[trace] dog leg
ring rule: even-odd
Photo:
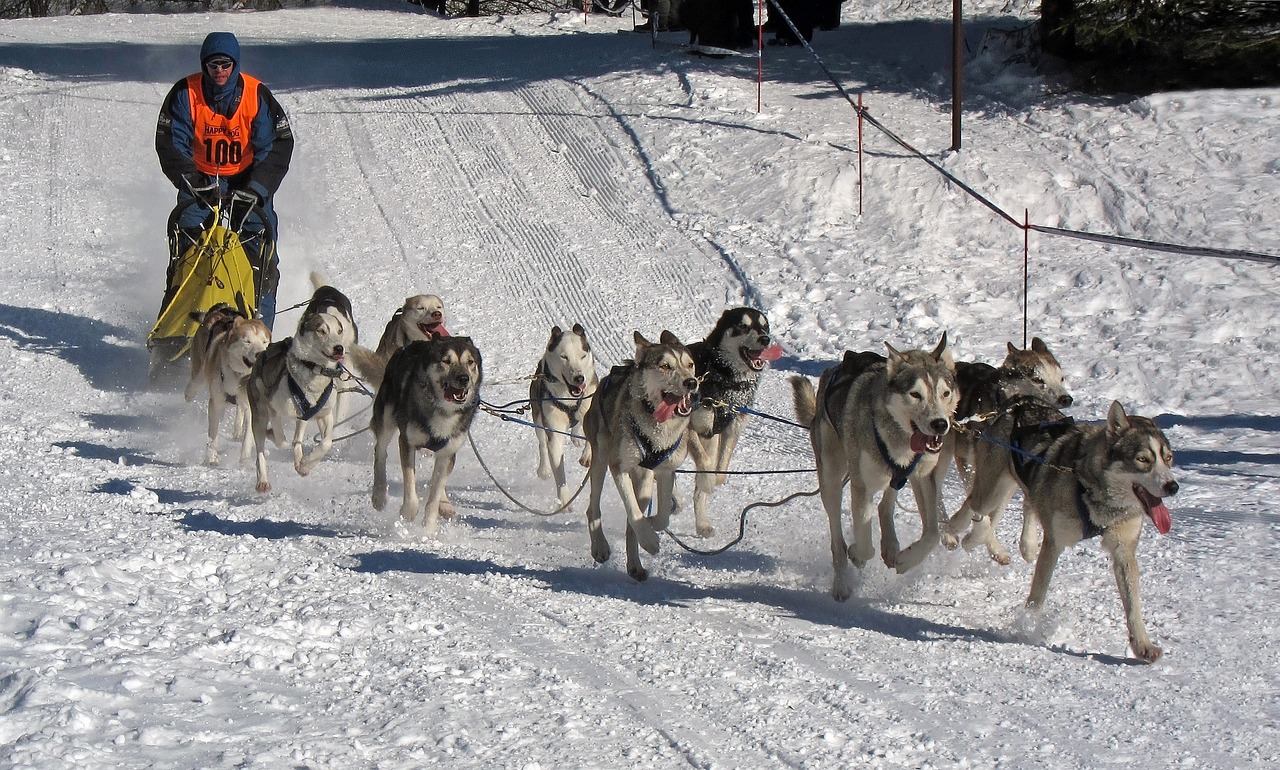
[[[635,493],[633,478],[628,474],[622,474],[615,471],[613,475],[616,487],[622,500],[627,517],[629,534],[634,536],[641,547],[650,554],[655,554],[659,546],[657,534],[650,522],[645,516]]]
[[[626,550],[626,567],[628,575],[640,583],[647,580],[648,572],[641,562],[638,546],[638,538],[628,519],[625,536]]]
[[[1060,542],[1047,530],[1035,566],[1030,591],[1025,603],[1028,609],[1038,609],[1042,607],[1047,593],[1052,576],[1058,560],[1066,545]]]
[[[403,486],[403,496],[400,514],[405,523],[412,524],[416,517],[419,500],[416,488],[416,449],[411,446],[405,435],[401,432],[398,443],[401,463]]]
[[[449,453],[437,452],[435,458],[433,471],[429,481],[427,496],[424,511],[424,526],[427,538],[432,538],[436,535],[446,484],[454,466],[456,458],[456,453]]]
[[[605,477],[609,470],[604,463],[595,463],[589,469],[590,494],[586,514],[587,523],[590,540],[592,557],[596,563],[603,563],[611,557],[611,550],[602,529],[600,503]]]
[[[898,561],[900,550],[900,544],[897,537],[894,517],[897,504],[897,491],[890,487],[886,487],[882,494],[876,509],[881,531],[881,553],[882,561],[890,568],[894,568]]]
[[[939,543],[939,521],[942,514],[942,498],[941,493],[942,483],[951,463],[949,456],[944,463],[941,457],[935,468],[923,477],[913,477],[911,482],[914,496],[916,499],[922,526],[921,536],[917,541],[899,553],[895,566],[897,573],[902,574],[920,565]]]
[[[220,389],[215,389],[211,387],[208,405],[208,438],[205,457],[205,464],[211,466],[217,466],[219,462],[218,453],[218,438],[220,425],[224,411],[225,397]]]
[[[1139,593],[1139,572],[1136,556],[1136,550],[1143,522],[1143,518],[1135,518],[1112,526],[1104,534],[1102,544],[1112,557],[1113,569],[1122,606],[1125,614],[1131,648],[1139,660],[1152,664],[1162,656],[1161,648],[1153,644],[1148,636],[1142,614]]]
[[[308,453],[301,463],[297,465],[298,451],[301,446],[301,440],[305,433],[305,427],[295,435],[295,468],[300,476],[307,476],[326,455],[331,450],[333,443],[333,433],[338,413],[337,408],[338,404],[335,400],[334,408],[324,413],[316,418],[316,423],[319,430],[321,440],[319,444]]]
[[[819,472],[819,489],[822,502],[828,518],[831,554],[834,574],[831,592],[834,599],[838,601],[846,601],[852,593],[852,576],[849,571],[849,554],[850,548],[845,540],[842,523],[842,500],[843,482],[842,478],[831,481]]]
[[[696,533],[700,537],[708,537],[714,534],[714,528],[710,521],[708,509],[709,498],[716,485],[716,475],[715,456],[717,452],[718,438],[714,436],[705,440],[691,429],[688,434],[689,455],[693,458],[696,471],[695,478],[694,507]]]
[[[657,531],[663,531],[667,530],[675,505],[674,493],[675,481],[675,474],[673,470],[653,473],[655,492],[655,513],[651,521],[653,528]]]

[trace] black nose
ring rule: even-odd
[[[1067,407],[1072,405],[1073,401],[1073,397],[1069,395],[1061,395],[1057,400],[1057,405],[1061,407]]]
[[[1171,496],[1176,494],[1179,490],[1179,484],[1175,481],[1170,480],[1163,487],[1164,496]]]
[[[942,435],[949,429],[949,420],[940,418],[930,421],[930,427],[935,435]]]

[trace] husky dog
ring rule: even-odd
[[[658,532],[666,529],[672,512],[675,472],[688,453],[685,439],[698,388],[695,365],[687,349],[672,332],[663,330],[657,343],[650,342],[638,332],[634,332],[635,358],[613,368],[599,386],[584,420],[584,432],[593,456],[589,474],[591,492],[586,515],[594,560],[601,564],[612,554],[601,527],[601,496],[607,472],[611,474],[622,500],[627,521],[625,534],[628,574],[637,581],[644,581],[649,574],[640,562],[639,547],[653,555],[658,549]],[[645,517],[645,510],[653,499],[657,510],[652,518]]]
[[[1035,556],[1035,528],[1037,523],[1044,532],[1026,605],[1031,608],[1042,607],[1054,568],[1063,550],[1083,539],[1101,535],[1103,548],[1109,553],[1127,623],[1131,648],[1140,660],[1153,663],[1162,653],[1147,636],[1139,602],[1136,550],[1145,516],[1162,535],[1171,529],[1171,515],[1162,498],[1176,494],[1179,488],[1172,471],[1173,454],[1165,435],[1149,418],[1128,415],[1118,401],[1111,404],[1105,425],[1079,425],[1053,407],[1035,398],[1022,398],[1003,409],[988,431],[996,440],[976,446],[974,486],[964,505],[978,517],[989,517],[1007,502],[1014,487],[1023,490],[1024,521],[1020,549],[1027,562]]]
[[[718,485],[723,484],[737,443],[747,420],[744,410],[753,404],[760,376],[768,363],[781,355],[781,348],[772,342],[768,320],[764,314],[752,308],[740,307],[725,310],[706,339],[688,345],[699,379],[699,403],[690,418],[689,452],[697,469],[694,500],[695,523],[698,536],[707,537],[714,533],[707,508],[710,495]]]
[[[545,479],[554,477],[558,498],[562,506],[569,504],[571,492],[567,484],[564,463],[565,434],[582,423],[599,383],[592,351],[583,325],[575,324],[567,334],[558,326],[553,326],[546,348],[530,386],[531,421],[541,428],[536,431],[539,445],[538,477]],[[591,467],[591,447],[587,444],[579,460],[582,466]]]
[[[359,341],[349,299],[314,272],[310,277],[316,291],[304,310],[294,336],[271,344],[258,358],[249,376],[248,391],[252,420],[252,435],[256,450],[256,490],[264,493],[270,491],[265,454],[268,435],[278,447],[284,445],[284,428],[288,420],[294,420],[292,444],[295,471],[305,477],[331,449],[336,418],[340,411],[341,395],[338,380],[345,375],[344,363],[346,355]],[[303,446],[307,425],[313,421],[318,426],[321,443],[304,457]]]
[[[429,339],[449,335],[444,326],[444,304],[439,296],[426,294],[421,294],[407,298],[401,308],[395,311],[387,325],[376,349],[377,354],[386,362],[394,352],[412,341]]]
[[[192,318],[202,322],[193,341],[191,379],[184,393],[187,401],[194,401],[201,389],[208,390],[208,440],[205,463],[212,466],[218,464],[218,444],[219,430],[225,405],[229,403],[236,407],[233,425],[233,439],[242,442],[241,463],[248,461],[252,446],[248,438],[250,418],[247,384],[254,362],[271,342],[271,331],[261,319],[248,319],[222,302],[204,313],[192,312]]]
[[[847,353],[842,363],[823,372],[816,394],[808,378],[799,376],[791,378],[798,421],[808,424],[816,461],[820,495],[828,517],[834,575],[831,595],[841,602],[853,591],[849,560],[861,569],[875,554],[870,532],[874,495],[911,483],[924,528],[918,541],[900,552],[893,521],[894,494],[882,495],[879,508],[882,559],[902,573],[919,564],[938,542],[937,524],[941,511],[941,485],[951,461],[947,436],[959,396],[949,347],[945,333],[935,349],[899,351],[886,344],[890,355],[884,363],[877,362],[878,353]],[[847,546],[841,520],[841,497],[846,478],[850,484],[854,542]]]
[[[448,336],[427,340],[415,340],[393,353],[383,372],[365,372],[378,385],[369,426],[374,434],[373,480],[371,502],[375,510],[384,510],[387,500],[386,465],[388,446],[397,433],[403,481],[403,496],[400,514],[406,523],[413,523],[417,516],[419,501],[416,486],[416,452],[422,448],[434,452],[434,465],[422,511],[426,536],[435,537],[440,515],[451,516],[455,513],[445,498],[446,484],[455,464],[456,454],[466,437],[479,404],[479,392],[483,379],[481,354],[470,338]]]
[[[1067,389],[1061,366],[1042,339],[1035,337],[1025,351],[1008,342],[1006,358],[998,368],[981,363],[957,362],[957,378],[961,393],[961,400],[955,418],[966,426],[955,433],[955,463],[960,476],[971,489],[973,481],[972,457],[987,425],[1006,406],[1021,397],[1035,397],[1049,405],[1061,408],[1069,407],[1074,401]],[[967,551],[985,544],[992,559],[1001,565],[1010,563],[1009,551],[995,538],[996,526],[1008,503],[1008,499],[990,516],[974,520],[970,509],[963,507],[943,525],[941,536],[943,544],[950,549],[956,547],[959,535],[972,523],[973,529],[962,541]],[[1010,498],[1014,487],[1009,487]]]

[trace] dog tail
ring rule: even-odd
[[[372,390],[377,391],[380,387],[384,378],[387,364],[387,359],[375,351],[355,344],[347,352],[354,365],[357,375],[364,380],[365,385]]]
[[[808,377],[797,375],[790,378],[793,391],[795,409],[798,421],[807,427],[811,426],[817,413],[816,392]]]

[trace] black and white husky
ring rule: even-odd
[[[531,421],[538,426],[539,460],[537,473],[540,478],[554,478],[559,502],[563,506],[569,502],[571,494],[566,478],[564,463],[565,436],[582,424],[599,383],[592,351],[584,327],[575,323],[568,333],[557,326],[553,326],[547,345],[530,386]],[[580,457],[579,463],[586,468],[591,465],[591,447],[587,443]]]
[[[715,533],[708,511],[708,500],[714,489],[725,482],[727,470],[747,419],[746,409],[753,405],[761,374],[769,362],[780,357],[781,348],[772,342],[767,316],[759,311],[745,306],[725,310],[707,337],[688,346],[699,378],[699,403],[690,418],[689,452],[697,469],[694,500],[696,534],[705,537]]]
[[[342,395],[339,380],[345,375],[344,364],[347,355],[358,343],[358,333],[349,299],[314,272],[311,277],[315,290],[300,319],[296,333],[291,337],[272,343],[258,357],[249,375],[248,386],[252,435],[256,451],[256,490],[265,493],[271,490],[266,461],[266,441],[269,436],[277,446],[284,446],[286,424],[293,422],[292,445],[295,471],[305,477],[330,450]],[[322,441],[308,453],[303,451],[307,426],[313,423],[317,426]]]

